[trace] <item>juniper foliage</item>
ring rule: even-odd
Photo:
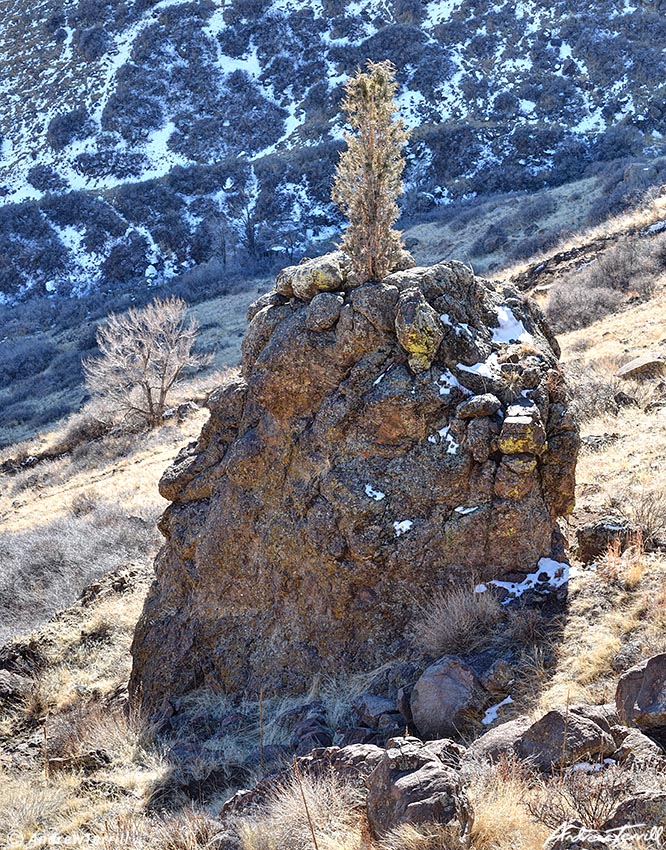
[[[341,104],[353,133],[345,133],[347,148],[341,155],[337,166],[331,197],[349,221],[341,247],[352,259],[354,270],[365,280],[381,280],[390,272],[394,258],[402,246],[401,233],[393,228],[399,214],[397,200],[403,190],[401,178],[404,167],[403,149],[408,137],[403,121],[395,116],[397,108],[394,98],[398,85],[395,79],[396,70],[390,61],[376,62],[368,61],[365,72],[360,69],[346,84],[346,96]]]

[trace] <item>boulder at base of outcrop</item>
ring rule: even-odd
[[[654,354],[646,354],[635,358],[620,368],[616,373],[616,377],[627,379],[639,380],[647,378],[655,378],[666,374],[666,359]]]
[[[587,760],[599,760],[612,755],[617,747],[611,735],[591,719],[573,711],[551,710],[522,734],[518,744],[518,753],[521,758],[526,759],[539,768],[546,771]]]
[[[149,712],[157,710],[166,698],[206,685],[225,693],[303,693],[317,674],[340,674],[377,668],[392,659],[414,612],[414,596],[434,592],[450,581],[473,575],[486,582],[513,571],[533,572],[541,558],[557,557],[552,544],[558,518],[572,510],[579,438],[557,363],[558,348],[539,308],[512,287],[477,279],[467,266],[453,262],[395,271],[382,281],[357,285],[342,254],[334,254],[293,267],[280,275],[278,287],[252,305],[242,348],[242,374],[213,392],[209,400],[210,417],[197,441],[183,449],[160,483],[160,493],[171,502],[158,525],[166,540],[134,639],[131,690]]]
[[[422,743],[418,738],[394,738],[387,742],[387,747],[377,766],[365,782],[368,788],[367,807],[368,820],[374,834],[378,837],[402,824],[424,824],[433,823],[446,824],[456,819],[460,822],[463,834],[472,820],[471,809],[463,791],[459,775],[453,768],[444,764],[437,749]],[[445,742],[435,742],[441,745]]]
[[[446,656],[428,667],[416,683],[411,694],[411,714],[418,733],[426,739],[444,738],[458,735],[472,721],[481,719],[483,708],[489,703],[489,695],[482,685],[473,669],[456,656]]]
[[[475,740],[466,753],[465,760],[479,760],[496,761],[501,755],[512,756],[527,760],[536,767],[546,772],[585,760],[597,761],[614,754],[617,744],[611,733],[611,727],[601,707],[575,706],[568,710],[560,709],[551,710],[535,722],[523,717],[501,724]]]
[[[649,828],[659,828],[666,829],[666,792],[653,790],[639,792],[621,802],[609,820],[603,824],[603,829],[617,830],[628,826],[643,825]]]
[[[624,518],[612,516],[605,516],[580,526],[576,531],[577,553],[578,558],[584,563],[590,563],[606,554],[609,546],[617,545],[622,553],[630,544],[632,540],[636,540],[639,529]]]
[[[622,722],[629,726],[635,726],[646,732],[666,731],[666,652],[652,657],[628,670],[619,680],[616,692],[616,705],[618,714]]]

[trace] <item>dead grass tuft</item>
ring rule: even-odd
[[[483,593],[475,593],[473,587],[459,586],[437,593],[424,605],[420,614],[413,624],[413,640],[417,646],[431,656],[440,656],[447,653],[472,652],[486,647],[494,638],[494,629],[503,617],[503,610],[495,595],[489,590]]]
[[[536,820],[527,807],[527,801],[531,792],[532,780],[530,774],[521,763],[514,760],[501,759],[495,766],[479,768],[478,773],[472,778],[469,794],[475,815],[470,837],[473,850],[540,850],[550,831]]]
[[[451,825],[429,824],[415,826],[411,824],[404,824],[391,831],[378,842],[378,850],[459,850],[461,843],[457,828]]]
[[[254,818],[245,820],[238,826],[242,850],[312,850],[313,841],[308,812],[319,850],[359,850],[363,847],[362,830],[364,815],[359,792],[351,786],[343,782],[332,772],[320,777],[294,777],[288,784],[277,790],[269,800],[265,811]]]

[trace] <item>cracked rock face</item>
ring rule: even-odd
[[[209,399],[210,417],[197,442],[183,449],[160,483],[160,492],[171,501],[159,525],[167,541],[157,559],[155,579],[134,637],[132,688],[148,708],[158,708],[164,698],[208,684],[226,692],[301,691],[317,672],[369,669],[394,657],[404,640],[416,592],[427,593],[465,574],[489,581],[508,572],[533,572],[540,558],[552,556],[556,519],[572,510],[578,437],[557,366],[558,347],[539,309],[512,288],[477,279],[466,266],[453,262],[393,272],[381,283],[355,285],[338,253],[281,272],[279,287],[253,305],[243,347],[242,376],[216,390]]]

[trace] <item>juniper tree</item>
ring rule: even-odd
[[[341,155],[336,170],[331,197],[349,221],[341,247],[352,259],[354,270],[365,280],[380,280],[389,273],[393,259],[402,246],[401,233],[393,228],[399,214],[397,199],[402,192],[401,178],[404,166],[403,150],[408,134],[402,121],[394,116],[398,107],[393,99],[398,87],[395,78],[395,68],[390,61],[377,62],[368,61],[366,72],[359,69],[346,85],[346,96],[341,104],[353,133],[345,133],[347,148]]]

